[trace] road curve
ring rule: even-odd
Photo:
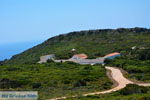
[[[106,69],[111,71],[111,76],[114,81],[118,83],[119,84],[115,87],[111,89],[99,92],[88,93],[81,95],[84,96],[92,95],[101,94],[110,93],[116,91],[117,91],[125,87],[126,87],[127,84],[135,84],[141,86],[150,86],[150,83],[141,83],[133,82],[124,77],[120,69],[112,67],[105,67]],[[56,100],[65,99],[68,97],[61,97],[57,98],[49,99],[50,100]],[[75,96],[69,96],[72,97],[77,97]]]

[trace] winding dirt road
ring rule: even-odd
[[[116,82],[117,82],[118,85],[115,87],[109,90],[107,90],[99,92],[88,93],[81,95],[84,96],[92,95],[101,94],[110,93],[116,91],[117,91],[125,87],[126,87],[127,84],[136,84],[140,86],[150,86],[150,83],[141,83],[133,82],[124,77],[120,69],[112,67],[105,67],[106,69],[111,71],[111,78]],[[68,97],[61,97],[57,98],[49,99],[50,100],[56,100],[65,99]],[[72,97],[77,97],[75,96],[69,96]]]

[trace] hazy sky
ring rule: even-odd
[[[0,0],[0,44],[1,44],[30,41],[39,40],[45,40],[48,38],[59,34],[68,32],[73,31],[93,29],[107,28],[130,27],[143,27],[150,28],[150,0]]]

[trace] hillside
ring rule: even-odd
[[[88,55],[90,57],[88,58],[93,58],[103,56],[108,53],[115,52],[120,52],[125,55],[127,55],[130,51],[131,47],[136,46],[139,48],[144,48],[149,49],[150,41],[150,29],[142,28],[120,28],[118,29],[108,29],[90,30],[86,31],[72,32],[67,34],[63,34],[55,37],[53,37],[44,42],[43,43],[36,46],[17,55],[13,56],[10,60],[4,62],[7,64],[32,64],[38,62],[41,55],[42,56],[48,54],[56,54],[56,57],[59,58],[68,58],[72,56],[71,49],[74,48],[77,50],[77,53],[84,53]]]
[[[65,96],[69,97],[73,95],[79,95],[75,98],[66,98],[69,100],[109,100],[111,97],[114,100],[120,100],[123,96],[123,100],[131,99],[135,97],[138,98],[134,100],[146,100],[142,98],[149,100],[150,96],[149,91],[149,87],[141,87],[134,85],[129,85],[125,88],[119,91],[114,92],[109,94],[90,96],[84,97],[80,96],[80,94],[100,91],[107,90],[111,88],[116,84],[112,81],[111,76],[109,72],[105,66],[99,65],[82,65],[71,62],[59,63],[54,62],[50,60],[46,63],[40,64],[36,63],[39,61],[40,56],[51,54],[55,54],[57,59],[65,59],[69,58],[73,55],[71,51],[72,48],[75,48],[77,53],[83,53],[87,54],[89,58],[94,58],[103,56],[109,53],[116,52],[120,52],[121,56],[117,58],[112,60],[108,59],[105,60],[106,66],[114,66],[125,70],[124,77],[134,81],[150,82],[150,29],[140,28],[127,28],[129,29],[121,28],[117,29],[105,29],[74,32],[53,37],[42,43],[32,48],[12,57],[10,60],[6,60],[0,63],[0,90],[11,90],[18,91],[16,90],[31,91],[38,91],[39,95],[39,100],[43,100],[53,98]]]

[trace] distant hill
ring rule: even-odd
[[[60,59],[66,59],[72,56],[71,49],[74,48],[77,50],[77,53],[84,53],[88,55],[90,57],[88,58],[93,58],[103,56],[106,54],[114,52],[120,52],[123,54],[129,54],[131,47],[135,46],[139,48],[149,49],[150,43],[150,29],[135,27],[137,28],[127,28],[109,29],[105,29],[91,30],[75,32],[71,32],[67,34],[62,34],[58,36],[53,37],[38,45],[21,53],[14,56],[9,60],[4,62],[7,64],[26,64],[35,63],[39,61],[40,56],[46,55],[49,54],[56,54],[56,57]]]

